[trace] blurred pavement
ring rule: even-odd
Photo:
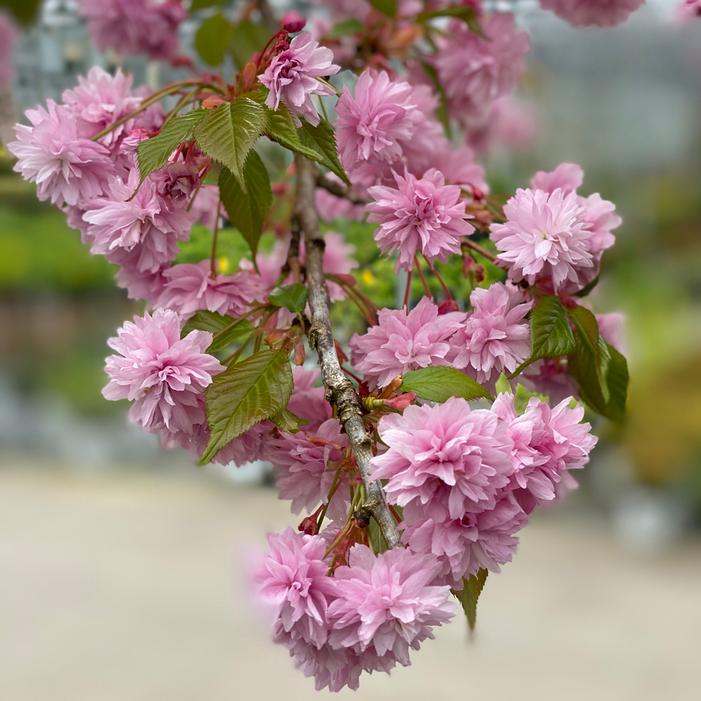
[[[0,470],[0,698],[4,701],[218,701],[284,699],[288,701],[314,698],[313,683],[294,671],[285,651],[268,643],[266,625],[248,593],[245,573],[255,548],[263,544],[263,531],[296,522],[270,490],[229,484],[200,471],[146,474],[133,472],[83,473],[56,468],[38,469],[5,458]],[[694,701],[701,697],[696,665],[701,642],[701,540],[686,541],[660,556],[637,558],[612,541],[607,525],[565,509],[541,515],[525,532],[516,561],[499,576],[490,576],[481,604],[476,638],[469,643],[462,620],[456,620],[415,656],[413,667],[365,679],[354,698],[372,700],[435,701],[458,699],[549,701]],[[350,691],[336,698],[352,698]]]

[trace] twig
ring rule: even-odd
[[[311,324],[308,331],[310,345],[317,351],[327,398],[335,408],[338,417],[347,435],[354,458],[364,485],[367,497],[363,506],[370,511],[378,523],[389,546],[393,547],[399,544],[400,536],[396,522],[388,506],[381,484],[370,479],[370,461],[372,457],[372,441],[364,426],[362,415],[362,404],[351,382],[342,370],[335,347],[330,320],[329,300],[323,268],[323,259],[325,243],[319,227],[319,219],[314,203],[316,181],[314,164],[304,157],[296,156],[297,184],[295,216],[305,237],[305,250]]]
[[[462,246],[475,252],[482,256],[493,263],[497,263],[497,257],[492,253],[483,247],[467,238],[462,239]]]
[[[318,174],[317,181],[318,186],[324,189],[331,194],[337,197],[345,199],[353,204],[362,206],[366,205],[371,201],[368,199],[354,194],[346,187],[342,184],[332,179],[325,174]]]

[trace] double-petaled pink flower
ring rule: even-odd
[[[626,21],[632,13],[642,6],[645,0],[540,0],[540,4],[544,9],[552,11],[561,18],[576,26],[593,26],[610,27]]]

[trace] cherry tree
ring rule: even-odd
[[[189,451],[202,463],[241,464],[261,459],[272,462],[278,493],[301,519],[296,527],[274,534],[256,576],[261,595],[275,607],[274,640],[288,648],[295,664],[322,689],[357,688],[361,674],[401,666],[461,607],[472,627],[485,579],[511,560],[532,510],[568,495],[597,441],[584,414],[622,421],[629,373],[620,345],[618,316],[595,314],[587,300],[621,220],[613,203],[587,189],[582,168],[570,162],[537,173],[507,198],[492,193],[478,154],[525,69],[530,39],[509,11],[490,11],[478,0],[337,0],[317,3],[319,12],[304,18],[292,10],[280,16],[264,1],[87,0],[79,5],[98,48],[168,61],[190,74],[153,92],[133,85],[132,76],[95,67],[61,98],[29,111],[8,148],[17,159],[15,170],[37,185],[37,195],[60,209],[88,247],[117,266],[117,284],[146,308],[110,338],[105,399],[130,401],[129,418],[168,447]],[[393,259],[403,301],[394,308],[380,308],[358,282],[362,274],[348,241],[331,227],[338,221],[362,221],[380,256]],[[643,0],[540,0],[541,7],[576,25],[612,26],[626,20]],[[353,304],[358,332],[344,343],[333,334],[332,307]],[[177,29],[189,14],[198,27],[193,42],[207,69],[200,71],[178,43]],[[219,253],[225,236],[242,236],[249,252],[234,271]]]

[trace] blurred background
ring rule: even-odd
[[[583,699],[691,701],[701,696],[695,668],[701,636],[701,170],[701,21],[683,26],[673,20],[676,0],[652,0],[624,26],[611,30],[575,30],[524,0],[512,4],[532,36],[531,66],[519,96],[507,104],[484,156],[494,191],[505,193],[527,183],[533,172],[567,160],[581,163],[587,175],[583,193],[596,192],[615,202],[624,219],[594,301],[597,312],[626,312],[626,343],[632,375],[628,421],[621,430],[600,422],[596,429],[602,439],[577,493],[561,506],[534,515],[514,563],[489,580],[480,604],[478,630],[471,641],[460,619],[423,648],[411,668],[363,680],[362,699],[453,699],[463,694],[492,699]],[[267,531],[295,521],[264,481],[265,467],[198,469],[182,454],[161,452],[154,439],[127,425],[125,406],[102,400],[104,343],[125,318],[141,310],[113,284],[113,271],[103,259],[90,256],[61,214],[36,200],[34,188],[15,175],[6,152],[0,151],[0,697],[9,701],[215,701],[240,698],[310,698],[313,684],[293,670],[284,650],[268,644],[266,623],[247,595],[247,564]],[[61,92],[96,63],[112,67],[114,58],[96,54],[70,0],[46,0],[39,23],[24,33],[15,54],[14,102],[18,112]],[[392,264],[378,260],[362,224],[345,227],[365,268],[359,282],[383,304],[393,304]],[[163,80],[158,67],[131,60],[126,63],[142,83]],[[342,309],[336,316],[345,334],[353,329]],[[234,259],[243,250],[234,239],[226,243]]]

